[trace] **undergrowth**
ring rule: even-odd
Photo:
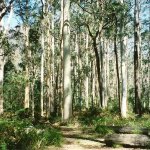
[[[30,120],[31,119],[19,119],[18,116],[17,117],[11,118],[1,118],[0,121],[0,150],[36,150],[43,149],[43,147],[50,145],[60,146],[62,142],[62,137],[61,133],[57,130],[52,128],[52,127],[41,125],[34,126]]]
[[[143,114],[143,116],[141,117],[137,117],[135,114],[131,113],[127,116],[129,117],[125,119],[122,119],[118,114],[118,112],[111,112],[111,111],[107,109],[103,110],[96,108],[92,108],[94,109],[90,109],[82,113],[78,118],[78,119],[82,126],[90,126],[94,128],[96,132],[101,133],[101,135],[104,135],[112,133],[113,131],[109,129],[109,126],[127,126],[141,128],[150,128],[150,114]]]

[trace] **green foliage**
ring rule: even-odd
[[[113,113],[118,114],[119,112],[119,108],[118,99],[110,99],[108,105],[108,111],[109,109],[110,113]]]
[[[21,100],[24,100],[24,96],[25,82],[25,78],[23,74],[24,73],[19,72],[17,73],[14,71],[10,71],[5,73],[4,84],[4,98],[5,104],[4,102],[5,108],[5,109],[10,111],[10,110],[14,112],[23,107],[23,101]],[[6,68],[9,68],[7,65]]]
[[[88,125],[92,125],[95,120],[97,120],[98,117],[101,111],[101,109],[94,107],[92,107],[90,108],[84,112],[79,116],[79,120],[81,124]]]
[[[23,119],[28,118],[31,116],[31,113],[29,109],[27,108],[25,109],[21,109],[17,111],[16,110],[16,114],[19,119]]]
[[[0,122],[0,150],[34,150],[39,149],[46,145],[54,145],[59,146],[62,141],[62,138],[61,133],[56,130],[49,128],[42,130],[39,128],[37,128],[33,127],[32,123],[26,120],[24,121],[15,120],[1,119]]]
[[[97,126],[95,129],[95,131],[101,134],[102,135],[112,134],[113,133],[113,129],[112,131],[109,127],[105,126]]]
[[[7,148],[6,143],[2,140],[0,140],[0,150],[7,150]]]
[[[29,133],[25,132],[21,132],[20,135],[21,138],[20,139],[16,146],[18,149],[27,150],[37,149],[37,147],[36,147],[38,142],[40,139],[40,135],[38,135],[36,130],[35,129],[31,129],[33,130],[29,131]]]
[[[96,132],[100,133],[102,135],[110,134],[113,133],[113,130],[108,127],[111,126],[118,126],[122,127],[123,126],[127,126],[135,128],[135,131],[132,132],[140,134],[139,128],[150,128],[150,119],[149,121],[150,116],[149,114],[145,114],[141,117],[137,117],[136,115],[132,113],[128,114],[128,118],[127,119],[123,119],[119,116],[117,112],[113,111],[112,112],[112,107],[109,111],[108,109],[103,110],[96,108],[98,109],[94,108],[96,109],[90,109],[85,112],[82,115],[81,113],[79,118],[78,118],[81,124],[85,126],[89,126],[89,125],[93,127],[94,128]]]
[[[58,131],[54,129],[48,128],[48,130],[47,128],[43,134],[44,141],[45,145],[51,145],[60,146],[60,145],[62,141],[62,137],[60,133],[59,131],[58,133]]]

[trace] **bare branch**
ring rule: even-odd
[[[10,9],[12,4],[14,1],[15,0],[10,0],[10,1],[8,5],[8,6],[5,7],[0,13],[0,23],[2,19]]]

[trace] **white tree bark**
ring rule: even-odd
[[[72,115],[72,101],[71,84],[71,63],[70,46],[70,26],[69,22],[70,18],[70,0],[64,0],[64,16],[63,33],[63,104],[64,102],[63,109],[63,121],[68,121]]]
[[[89,106],[89,89],[88,91],[89,87],[88,84],[89,86],[89,80],[88,75],[86,75],[85,80],[85,97],[86,107],[88,110]],[[88,51],[89,39],[89,37],[87,33],[86,36],[85,41],[86,39],[85,43],[86,41],[85,45],[86,43],[85,49],[86,47],[86,66],[88,66],[89,65],[88,60],[88,53],[89,55]]]
[[[29,32],[30,28],[27,26],[26,25],[24,29],[25,35],[25,58],[26,56],[25,60],[26,58],[25,73],[26,84],[25,87],[25,95],[24,104],[24,108],[29,108],[30,98],[30,81],[29,83],[30,76],[29,74],[30,70],[29,68],[30,66],[31,52],[29,48]]]
[[[60,26],[60,39],[61,37],[60,42],[60,51],[61,55],[60,56],[60,60],[58,61],[60,68],[60,77],[58,79],[58,87],[60,87],[58,90],[59,97],[61,104],[61,109],[62,107],[61,112],[63,117],[63,112],[64,114],[63,109],[64,109],[63,102],[63,79],[62,81],[63,77],[63,42],[64,44],[63,40],[64,40],[63,36],[63,32],[64,18],[64,0],[61,0],[61,11]]]
[[[102,108],[105,108],[106,106],[106,96],[105,98],[106,94],[106,73],[105,75],[106,71],[106,70],[105,66],[106,68],[105,63],[106,65],[105,58],[105,52],[106,46],[105,39],[102,39],[101,37],[100,55],[101,60],[100,58],[101,62],[101,85],[102,83],[101,87],[101,91],[102,97],[101,95],[102,101],[101,99],[102,103]]]
[[[80,70],[78,69],[79,67],[79,51],[78,38],[78,33],[76,33],[75,38],[75,52],[77,57],[76,58],[76,62],[77,64],[75,70],[75,74],[77,80],[79,78],[79,74],[77,70]],[[78,99],[79,95],[79,89],[80,88],[76,88],[76,100]],[[79,83],[75,83],[78,85],[75,87],[79,87],[78,86]],[[78,101],[75,102],[79,103],[78,102]]]
[[[44,54],[45,50],[44,39],[44,33],[42,33],[41,42],[42,49],[41,60],[41,115],[43,118],[44,114],[44,100],[43,102],[44,98]]]
[[[128,117],[127,116],[127,38],[126,35],[123,39],[123,41],[121,41],[122,47],[121,45],[122,49],[121,47],[122,54],[121,59],[121,65],[122,81],[122,93],[121,108],[121,116],[124,118]]]
[[[110,89],[109,82],[109,71],[110,73],[109,64],[109,50],[110,52],[109,45],[109,41],[108,39],[106,46],[106,102],[108,102],[109,94],[109,89],[110,91],[109,87]]]
[[[55,80],[54,82],[55,74],[55,63],[54,65],[55,59],[54,61],[55,57],[54,54],[55,56],[55,42],[54,35],[52,35],[51,38],[51,42],[52,46],[51,44],[52,54],[52,87],[53,91],[52,92],[51,105],[50,104],[51,113],[55,112],[54,111],[54,91],[53,93],[54,89],[54,84]],[[52,28],[52,31],[54,31],[54,11],[53,9],[52,18],[51,24]]]
[[[124,15],[124,11],[123,13],[120,19],[121,19],[120,30],[121,35],[120,39],[121,55],[121,71],[122,79],[122,83],[121,87],[122,85],[121,101],[121,117],[123,118],[127,118],[127,36],[123,35],[125,34],[125,30]],[[123,0],[120,0],[121,4],[125,3],[123,1]]]
[[[92,106],[94,106],[95,96],[95,88],[96,74],[96,67],[94,59],[91,63],[92,63],[91,67],[92,65],[91,79],[92,77]]]

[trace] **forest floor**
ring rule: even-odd
[[[63,127],[59,127],[63,135],[63,143],[60,147],[50,146],[45,149],[46,150],[135,150],[141,150],[141,148],[127,148],[119,147],[117,148],[107,147],[104,142],[104,137],[100,137],[99,134],[95,133],[93,133],[90,129],[86,129],[86,130],[82,128],[73,127],[69,127],[61,126]]]

